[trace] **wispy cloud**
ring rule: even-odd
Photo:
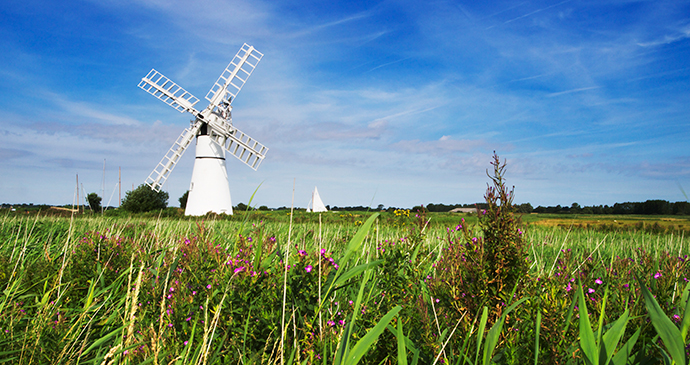
[[[370,69],[365,72],[371,72],[378,69],[388,66],[398,63],[402,62],[411,58],[412,57],[408,57],[385,63]]]
[[[286,34],[284,38],[297,38],[306,36],[323,30],[329,28],[342,25],[360,20],[371,17],[374,11],[365,11],[356,14],[350,15],[331,21],[311,26],[308,26],[298,31]]]
[[[561,5],[573,1],[571,0],[565,0],[555,4],[535,10],[514,18],[507,20],[502,23],[503,25],[511,23],[518,20],[526,18],[544,11]],[[497,25],[493,25],[486,28],[487,30],[495,27]]]
[[[573,1],[571,0],[566,0],[543,8],[538,9],[520,16],[506,21],[505,20],[503,24],[507,24],[512,22],[518,20],[528,17],[541,12],[561,5]]]
[[[439,139],[434,141],[421,141],[417,139],[413,140],[404,140],[395,143],[391,146],[395,149],[406,153],[438,155],[445,155],[449,153],[470,153],[486,147],[487,145],[486,141],[480,140],[456,140],[448,136],[444,136]]]
[[[0,160],[4,160],[5,161],[33,155],[31,151],[19,149],[9,148],[0,148]]]
[[[549,97],[554,97],[568,94],[586,91],[601,88],[600,86],[593,86],[591,87],[577,88],[575,89],[567,90],[559,92],[550,93],[545,96]]]
[[[372,122],[365,127],[355,126],[350,126],[340,123],[318,123],[307,130],[307,136],[318,140],[332,140],[351,141],[359,139],[380,139],[387,129],[388,125],[388,122],[384,120]]]
[[[690,38],[690,25],[685,25],[674,30],[672,33],[663,35],[663,36],[649,41],[641,42],[637,42],[637,45],[644,47],[654,47],[662,45],[665,45],[681,41]]]
[[[50,92],[46,93],[46,99],[49,100],[76,120],[80,119],[84,121],[112,125],[118,125],[135,126],[141,124],[136,120],[120,114],[106,112],[103,110],[109,106],[107,104],[95,105],[85,102],[69,100],[63,96]]]

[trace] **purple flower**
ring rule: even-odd
[[[208,289],[211,289],[211,284],[209,284],[205,287]]]
[[[572,290],[571,284],[569,283],[568,283],[565,289],[567,293],[568,292],[571,290]]]
[[[239,266],[241,267],[236,268],[234,271],[235,274],[240,272],[244,270],[246,268],[243,266]]]
[[[595,293],[595,289],[591,288],[588,288],[588,294],[592,294]]]
[[[660,272],[658,272],[654,274],[654,279],[658,279],[662,276]]]
[[[299,250],[298,252],[300,256],[307,256],[307,252],[303,250]]]
[[[309,273],[312,271],[313,267],[311,265],[307,265],[305,268],[305,270],[308,274]]]
[[[603,284],[603,281],[599,278],[598,277],[595,281],[595,283],[599,285]]]

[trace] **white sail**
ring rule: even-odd
[[[326,212],[328,211],[325,206],[319,195],[317,188],[315,186],[315,188],[312,195],[312,199],[311,210],[309,208],[308,211],[315,212]]]

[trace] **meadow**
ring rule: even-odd
[[[524,216],[516,227],[525,247],[527,270],[514,285],[487,295],[490,280],[471,268],[482,266],[471,258],[465,242],[481,241],[483,233],[477,215],[435,214],[398,210],[393,212],[365,213],[244,212],[231,217],[183,218],[82,216],[72,217],[30,216],[6,213],[0,217],[0,361],[12,363],[233,363],[419,363],[588,363],[583,341],[588,326],[598,358],[624,358],[632,363],[658,363],[672,351],[651,320],[640,282],[649,288],[661,311],[681,335],[682,354],[686,357],[688,271],[683,220],[661,230],[644,229],[655,223],[617,222],[570,222],[536,215]],[[611,327],[620,334],[612,349],[613,338]]]
[[[0,362],[16,364],[55,363],[68,364],[491,364],[688,364],[688,330],[690,326],[690,277],[684,236],[690,231],[687,217],[626,217],[515,215],[512,190],[507,191],[503,178],[505,165],[494,155],[492,182],[485,193],[486,205],[471,215],[402,210],[384,212],[312,214],[294,211],[244,211],[231,216],[184,217],[177,209],[142,214],[80,215],[64,217],[6,211],[0,217]]]

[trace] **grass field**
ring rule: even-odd
[[[126,217],[48,217],[6,213],[0,216],[0,359],[13,363],[315,363],[419,363],[585,363],[591,353],[604,351],[603,358],[629,359],[631,363],[660,362],[665,356],[684,357],[689,316],[685,315],[690,271],[686,263],[688,218],[678,217],[524,216],[519,229],[529,269],[516,285],[490,294],[491,276],[479,272],[467,242],[483,237],[476,216],[406,212],[317,214],[257,211],[228,217],[187,218],[146,216]],[[679,345],[658,335],[657,323],[671,323],[680,337]],[[651,291],[659,308],[657,317],[649,317],[650,302],[635,277],[636,272]],[[605,335],[614,326],[622,336]]]

